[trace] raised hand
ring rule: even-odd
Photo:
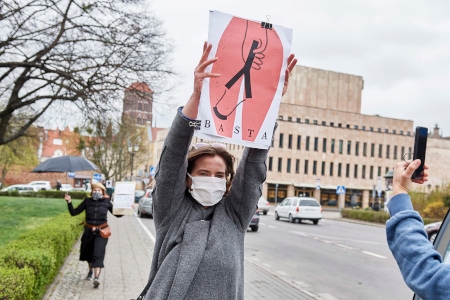
[[[289,78],[290,74],[292,71],[297,62],[297,59],[295,58],[295,54],[290,54],[288,58],[287,67],[285,73],[285,80],[283,89],[282,94],[283,95],[285,94],[288,88]]]

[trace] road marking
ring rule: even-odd
[[[335,244],[337,245],[344,248],[352,250],[353,249],[355,248],[346,245],[340,244]]]
[[[155,238],[149,230],[143,223],[140,218],[136,218],[142,227],[149,237],[153,243],[154,245],[155,243]]]
[[[370,252],[366,251],[362,251],[363,253],[376,257],[380,258],[387,259],[387,257],[380,255]]]
[[[303,236],[304,237],[308,237],[308,235],[302,232],[294,231],[289,231],[289,233],[291,233]]]
[[[271,228],[277,229],[276,228],[278,227],[271,225],[268,226]]]
[[[259,222],[260,225],[267,225],[265,223]]]

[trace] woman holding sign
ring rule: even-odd
[[[110,234],[110,229],[107,220],[108,211],[113,212],[113,207],[109,197],[106,193],[106,189],[102,183],[93,183],[92,186],[91,197],[86,197],[77,208],[74,208],[71,202],[71,196],[67,194],[65,195],[65,199],[68,204],[68,209],[72,217],[85,211],[86,215],[84,230],[81,240],[80,257],[80,261],[87,261],[88,263],[89,271],[86,279],[91,281],[93,276],[94,276],[93,284],[95,289],[100,285],[99,278],[101,270],[104,266],[104,261],[106,246]],[[122,217],[122,215],[116,215],[116,217]]]
[[[244,236],[250,221],[257,207],[257,202],[261,195],[261,187],[266,177],[266,161],[268,149],[245,148],[236,175],[233,168],[235,158],[220,144],[196,144],[190,152],[189,150],[194,131],[203,81],[206,78],[219,77],[220,74],[205,72],[206,68],[218,60],[217,58],[207,59],[212,47],[205,43],[203,55],[194,73],[194,92],[185,106],[179,109],[165,142],[155,177],[156,184],[153,191],[154,221],[156,232],[156,238],[149,282],[138,299],[203,299],[244,299]],[[293,54],[288,57],[288,64],[283,94],[286,92],[289,75],[296,63]]]

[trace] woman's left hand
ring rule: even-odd
[[[286,92],[288,87],[290,73],[291,73],[293,69],[297,62],[297,59],[295,58],[295,54],[290,54],[289,58],[288,56],[288,61],[287,63],[288,65],[285,72],[285,80],[283,89],[282,94],[283,96]]]

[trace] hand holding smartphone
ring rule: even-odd
[[[415,136],[415,140],[413,154],[413,160],[418,159],[422,160],[420,165],[414,172],[412,176],[412,179],[421,179],[423,176],[424,166],[425,162],[426,148],[428,133],[428,128],[424,127],[418,126],[416,127]]]

